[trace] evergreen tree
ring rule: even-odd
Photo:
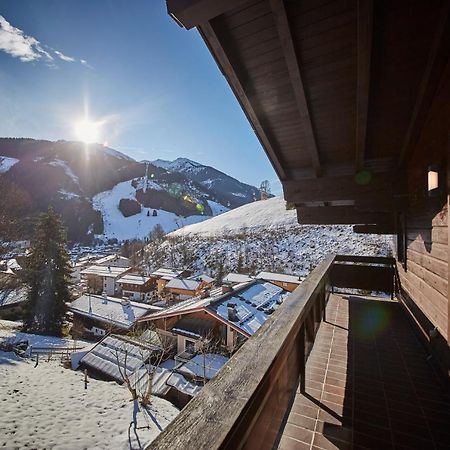
[[[71,268],[70,259],[65,246],[66,242],[66,234],[60,217],[50,206],[48,211],[40,215],[37,223],[32,241],[29,255],[24,273],[25,281],[28,286],[28,299],[25,317],[25,327],[27,331],[39,334],[61,335],[62,328],[65,312],[65,303],[70,301],[71,297],[69,288],[71,283]]]

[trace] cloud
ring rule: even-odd
[[[64,55],[63,53],[56,50],[53,52],[62,60],[68,62],[74,62],[75,60],[75,58]],[[85,60],[80,60],[83,61]]]
[[[0,14],[0,50],[24,62],[45,61],[48,66],[52,68],[56,68],[55,59],[48,51],[44,50],[44,47],[48,49],[59,59],[65,62],[73,62],[77,61],[74,57],[68,56],[57,50],[45,45],[41,44],[38,40],[31,36],[26,35],[23,31],[13,26]],[[83,65],[90,67],[86,60],[82,59],[79,62]]]

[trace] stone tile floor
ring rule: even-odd
[[[306,367],[306,392],[302,393],[298,390],[278,445],[281,450],[324,449],[421,449],[450,449],[450,394],[441,377],[427,361],[427,356],[399,304],[391,300],[340,294],[331,296],[328,304],[326,321],[321,324]]]

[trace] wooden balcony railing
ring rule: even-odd
[[[191,401],[168,427],[148,448],[178,450],[193,449],[272,449],[290,404],[299,384],[303,388],[306,360],[313,345],[320,322],[325,319],[325,310],[330,292],[334,287],[381,291],[392,294],[394,290],[394,259],[388,258],[330,255],[310,273],[306,279],[267,321],[255,335],[251,337],[220,371],[217,376],[204,387],[198,396]]]

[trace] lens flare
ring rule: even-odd
[[[79,140],[87,144],[93,143],[99,141],[100,135],[101,122],[94,122],[87,119],[83,119],[74,125],[74,130],[75,134]]]

